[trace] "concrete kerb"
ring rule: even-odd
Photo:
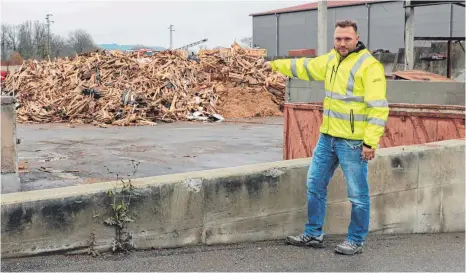
[[[133,221],[127,229],[132,233],[132,244],[138,249],[178,247],[190,245],[227,243],[279,239],[301,231],[306,220],[306,191],[305,180],[310,159],[301,159],[230,168],[135,179],[131,182],[135,188],[130,211]],[[371,233],[411,233],[464,231],[464,140],[450,140],[442,142],[413,146],[382,149],[370,164],[371,202]],[[107,191],[115,187],[115,181],[94,184],[7,194],[2,194],[2,257],[16,257],[58,251],[74,253],[85,251],[89,246],[91,233],[95,234],[96,250],[109,250],[115,234],[114,229],[103,224],[103,220],[109,216],[111,212]],[[343,175],[337,173],[329,187],[328,206],[325,228],[326,234],[344,234],[347,229],[351,205],[346,198],[346,189]]]

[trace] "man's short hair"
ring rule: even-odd
[[[351,20],[340,20],[342,21],[337,21],[335,25],[335,28],[339,27],[344,28],[348,27],[352,27],[357,34],[357,23],[355,21]]]

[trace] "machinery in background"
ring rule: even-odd
[[[191,47],[204,43],[208,41],[208,39],[202,39],[202,40],[189,44],[186,45],[178,48],[174,50],[187,50]]]

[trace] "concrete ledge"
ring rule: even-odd
[[[128,229],[132,234],[132,244],[139,249],[182,246],[200,244],[212,244],[277,239],[302,231],[306,218],[306,192],[305,181],[310,158],[230,168],[137,179],[132,182],[135,187],[130,213],[134,221]],[[388,148],[380,150],[375,160],[370,163],[371,209],[371,233],[414,233],[464,231],[464,140],[452,140],[416,146]],[[95,234],[96,249],[109,250],[115,234],[114,229],[103,224],[103,220],[109,217],[111,201],[106,193],[116,185],[113,181],[95,184],[7,194],[2,195],[2,207],[1,240],[3,257],[15,257],[56,251],[83,252],[89,247],[91,233]],[[346,234],[350,213],[350,204],[346,198],[346,189],[342,174],[338,171],[329,188],[328,206],[325,230],[327,234]]]

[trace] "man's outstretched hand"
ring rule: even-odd
[[[373,159],[375,156],[375,149],[372,149],[365,146],[363,146],[362,152],[362,156],[363,160],[368,160],[368,161]]]
[[[272,70],[270,61],[268,61],[263,64],[263,68],[267,70]]]

